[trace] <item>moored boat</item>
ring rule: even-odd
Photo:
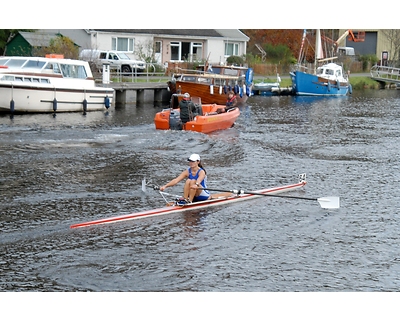
[[[232,66],[209,66],[206,71],[202,70],[192,71],[186,71],[173,77],[168,83],[168,88],[172,94],[188,92],[192,96],[200,97],[203,103],[208,104],[217,104],[224,105],[226,102],[228,92],[232,90],[235,94],[239,105],[244,105],[251,94],[253,83],[253,72],[252,68]]]
[[[300,65],[302,57],[303,59],[304,44],[306,37],[306,30],[304,30],[301,50],[297,67],[297,70],[290,72],[292,83],[293,92],[297,95],[333,96],[342,96],[352,93],[352,88],[347,74],[343,70],[342,66],[333,62],[338,57],[332,57],[324,58],[325,55],[322,49],[322,39],[320,30],[318,29],[316,33],[314,68],[313,71]],[[333,51],[335,51],[336,47],[341,39],[349,34],[350,30],[349,30],[336,41],[329,39],[330,44],[333,44]],[[323,65],[317,67],[317,63],[323,63]],[[323,38],[329,40],[326,36]]]
[[[254,95],[272,95],[278,91],[279,91],[280,87],[280,84],[277,82],[262,82],[258,83],[255,83],[252,91]]]
[[[114,89],[110,88],[96,86],[89,64],[85,61],[69,59],[65,59],[61,56],[55,55],[46,57],[0,57],[0,111],[4,112],[19,113],[75,112],[82,111],[82,112],[100,110],[104,110],[110,107],[112,103],[114,95]]]
[[[137,219],[157,216],[188,211],[194,210],[205,209],[211,207],[230,204],[241,201],[253,199],[268,195],[274,196],[286,192],[297,190],[305,186],[306,184],[305,175],[300,175],[299,182],[292,184],[259,190],[249,193],[241,193],[236,190],[232,190],[232,193],[225,195],[214,194],[212,199],[188,204],[181,206],[174,203],[168,206],[156,209],[149,210],[101,219],[81,223],[77,223],[70,226],[72,229],[91,226],[132,220]],[[251,194],[256,193],[258,194]]]

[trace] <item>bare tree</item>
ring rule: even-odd
[[[399,66],[400,54],[400,30],[396,29],[392,30],[394,29],[388,30],[390,29],[388,29],[381,30],[385,37],[387,37],[390,47],[390,59],[389,64],[394,67]]]

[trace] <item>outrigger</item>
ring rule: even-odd
[[[143,218],[163,215],[201,209],[216,206],[234,203],[235,202],[253,199],[265,196],[281,197],[294,199],[311,200],[318,201],[322,208],[331,209],[339,208],[339,197],[310,198],[279,195],[282,193],[296,190],[306,186],[306,175],[302,173],[299,177],[299,182],[292,184],[249,192],[242,190],[227,190],[213,189],[207,188],[211,191],[218,191],[222,193],[212,195],[212,199],[204,201],[191,203],[183,205],[178,205],[177,201],[169,202],[166,199],[164,195],[175,196],[165,192],[159,191],[162,196],[167,202],[167,206],[161,208],[138,212],[86,222],[74,224],[70,226],[71,229],[97,225],[106,224]],[[146,189],[149,185],[144,178],[142,184],[142,189],[145,193]],[[159,190],[159,186],[154,185],[150,186],[155,190]]]

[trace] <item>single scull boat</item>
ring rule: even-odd
[[[137,219],[175,213],[183,212],[191,210],[202,209],[214,206],[229,204],[236,202],[258,198],[264,195],[276,195],[282,193],[299,189],[306,185],[305,175],[300,175],[299,181],[298,183],[254,191],[254,192],[247,193],[235,190],[231,190],[230,195],[213,195],[212,199],[204,201],[191,203],[181,206],[175,204],[161,208],[138,212],[112,217],[75,224],[71,225],[70,228],[78,228],[96,225],[112,223]]]

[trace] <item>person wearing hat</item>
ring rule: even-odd
[[[180,118],[182,122],[183,125],[187,124],[185,123],[191,120],[193,114],[196,110],[196,108],[192,101],[191,100],[189,93],[185,93],[183,96],[183,98],[180,102],[179,104],[180,112]]]
[[[188,203],[207,200],[211,198],[210,194],[208,190],[204,190],[203,188],[207,188],[206,182],[207,182],[206,170],[203,167],[201,163],[200,156],[197,154],[193,154],[188,158],[189,164],[189,168],[185,170],[177,177],[166,184],[160,187],[160,191],[164,191],[168,187],[174,186],[182,180],[186,179],[183,191],[183,199],[179,199],[178,205],[183,205]]]

